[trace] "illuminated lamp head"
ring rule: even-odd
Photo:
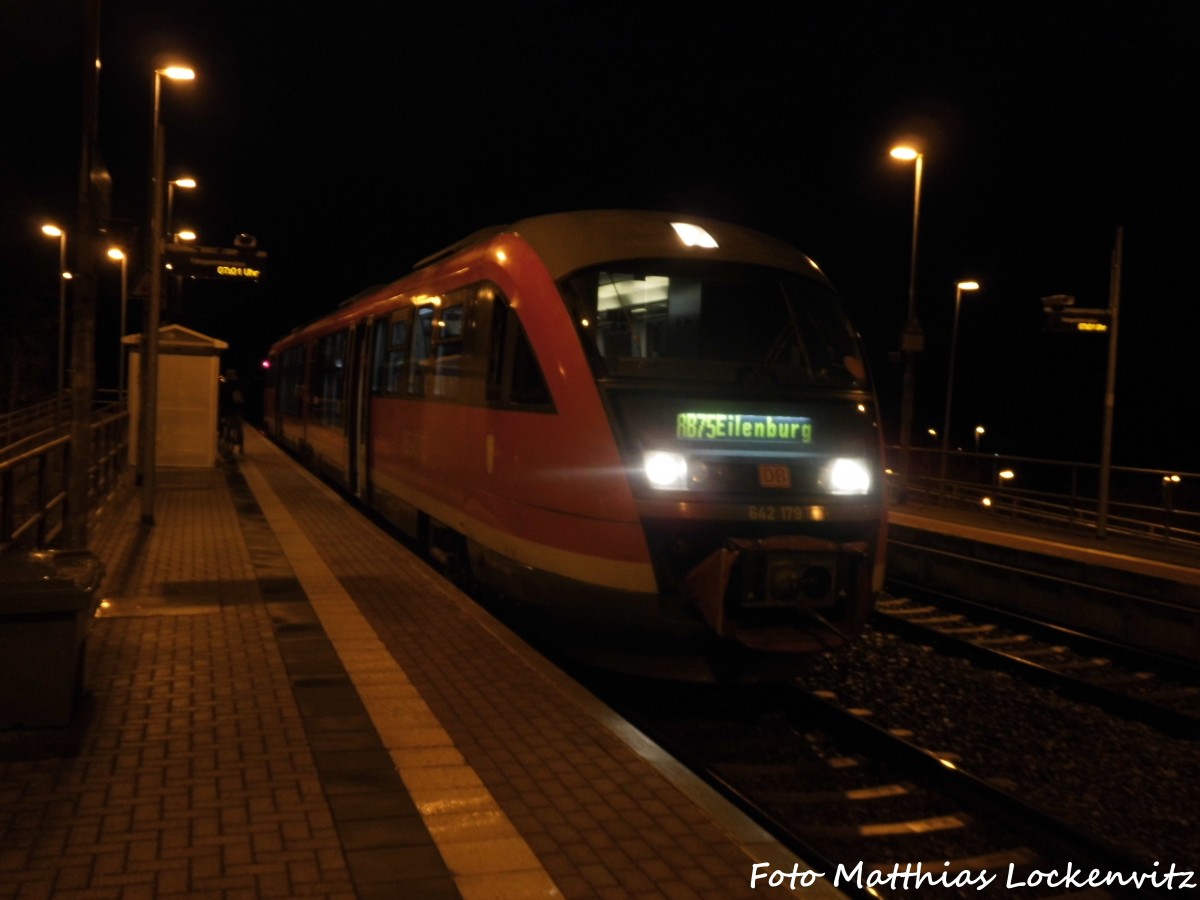
[[[643,461],[644,471],[650,484],[656,488],[663,489],[680,488],[685,485],[688,468],[686,460],[683,456],[677,453],[666,451],[653,451],[645,454]]]
[[[681,222],[672,222],[671,225],[684,245],[690,247],[699,247],[709,249],[713,249],[718,247],[716,240],[703,228],[697,225]]]

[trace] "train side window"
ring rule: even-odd
[[[435,318],[432,331],[433,367],[434,380],[431,393],[435,396],[447,399],[458,398],[463,360],[463,348],[464,305],[460,304],[440,309]]]
[[[432,339],[435,309],[431,306],[424,305],[417,308],[412,329],[412,347],[408,362],[408,393],[421,397],[425,392],[425,376],[429,368],[433,343]]]
[[[526,334],[518,321],[513,336],[512,361],[509,388],[509,400],[512,405],[526,407],[553,408],[552,399]]]
[[[302,344],[287,349],[282,356],[279,379],[278,402],[280,410],[285,414],[297,416],[302,415],[304,410],[304,393],[307,346]]]
[[[402,388],[409,352],[412,311],[409,307],[395,312],[390,320],[378,321],[375,326],[374,343],[374,370],[372,382],[372,391],[384,393],[398,393]]]
[[[317,343],[312,382],[314,389],[311,397],[313,420],[330,427],[341,427],[345,420],[344,392],[346,385],[345,371],[349,331],[343,330],[320,338]]]
[[[488,355],[487,396],[492,405],[536,411],[554,412],[553,401],[535,354],[518,316],[505,297],[497,292],[493,304],[491,328],[491,338]]]
[[[372,325],[371,345],[372,349],[371,364],[372,368],[371,379],[371,393],[382,393],[387,391],[388,377],[388,368],[387,364],[389,344],[390,323],[386,320],[375,320]]]

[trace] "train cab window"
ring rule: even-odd
[[[559,284],[598,376],[739,382],[750,376],[781,385],[818,384],[860,388],[868,383],[861,345],[835,294],[825,284],[793,272],[748,265],[669,260],[640,260],[580,271]]]

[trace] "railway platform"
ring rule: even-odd
[[[1084,530],[1071,531],[1013,517],[937,507],[915,505],[889,510],[888,579],[895,585],[958,598],[1111,640],[1122,646],[1173,659],[1200,662],[1200,562],[1193,546],[1112,533],[1102,539]]]
[[[1072,531],[1000,514],[953,509],[930,504],[896,507],[889,510],[889,522],[894,525],[931,533],[959,536],[973,541],[1006,547],[1014,550],[1052,556],[1100,567],[1172,580],[1182,584],[1200,587],[1200,558],[1192,546],[1179,542],[1172,543],[1113,534],[1101,539],[1089,531]]]
[[[713,898],[840,895],[827,880],[791,891],[751,882],[752,873],[809,869],[757,826],[259,435],[246,431],[246,456],[235,465],[159,471],[154,526],[143,526],[136,491],[111,502],[93,533],[92,548],[104,564],[103,603],[85,646],[84,694],[68,729],[0,733],[0,898],[280,897],[377,898]]]

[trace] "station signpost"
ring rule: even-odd
[[[169,265],[173,275],[184,278],[235,281],[258,281],[263,279],[267,260],[267,252],[258,250],[251,239],[229,248],[195,246],[190,244],[169,244],[164,246],[164,261]]]
[[[1111,261],[1110,274],[1109,307],[1101,309],[1078,308],[1074,306],[1075,298],[1068,295],[1054,295],[1042,298],[1044,319],[1043,329],[1047,331],[1106,334],[1108,341],[1108,354],[1104,402],[1104,408],[1096,534],[1100,538],[1106,537],[1108,512],[1114,414],[1121,273],[1123,253],[1123,228],[1118,227]]]

